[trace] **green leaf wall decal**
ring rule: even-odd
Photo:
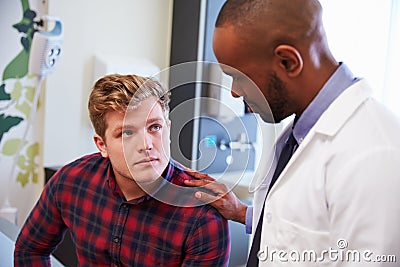
[[[32,176],[32,183],[33,183],[37,184],[39,181],[39,176],[37,172],[34,172]]]
[[[33,144],[27,148],[26,152],[26,156],[32,161],[33,161],[35,157],[39,154],[39,143],[35,143]]]
[[[17,166],[22,170],[28,171],[30,166],[28,165],[26,160],[25,157],[26,156],[21,155],[20,157],[19,155],[17,162]]]
[[[25,87],[26,91],[25,95],[27,99],[31,102],[33,102],[35,94],[35,87],[29,86],[27,86]],[[40,89],[41,88],[37,89],[40,90]]]
[[[13,127],[19,124],[19,123],[24,119],[20,117],[6,116],[4,115],[6,114],[0,114],[0,142],[2,139],[3,135],[7,132]]]
[[[10,94],[5,91],[5,87],[6,87],[4,83],[2,85],[1,83],[0,90],[0,101],[3,100],[11,100],[11,98]]]
[[[21,142],[21,139],[9,139],[11,140],[7,140],[4,145],[2,151],[3,154],[7,156],[12,156],[16,154]]]
[[[28,74],[29,56],[34,33],[37,31],[36,27],[37,21],[35,21],[37,13],[29,8],[29,0],[20,0],[22,6],[23,16],[20,21],[12,25],[19,33],[21,37],[20,42],[23,49],[5,68],[2,74],[2,81],[0,87],[0,101],[10,101],[9,108],[12,103],[12,108],[23,113],[21,116],[25,115],[25,118],[17,117],[4,114],[0,114],[0,145],[5,133],[22,122],[25,119],[29,119],[31,109],[31,105],[34,99],[35,93],[35,87],[29,86],[23,86],[19,80],[25,77],[31,78],[36,75]],[[16,181],[24,187],[29,183],[31,178],[32,183],[38,183],[39,179],[39,174],[37,170],[36,158],[39,156],[39,143],[35,143],[27,147],[28,142],[17,138],[6,140],[1,149],[2,156],[16,156],[17,157]],[[14,88],[7,93],[5,79],[15,79]],[[22,153],[17,154],[18,150]]]
[[[16,79],[21,78],[27,75],[28,71],[29,57],[29,52],[24,49],[7,65],[3,73],[3,80],[6,80],[12,78]]]
[[[31,110],[31,106],[28,102],[24,101],[22,104],[18,104],[16,105],[16,109],[24,114],[27,119],[29,119]]]
[[[20,81],[18,79],[14,84],[14,88],[13,88],[11,93],[10,94],[11,98],[16,101],[18,102],[20,98],[22,95],[23,86],[22,85]]]
[[[17,177],[16,181],[21,183],[22,187],[25,187],[26,183],[27,185],[29,181],[29,173],[19,173]]]

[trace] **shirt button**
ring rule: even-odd
[[[127,204],[123,204],[122,207],[122,208],[126,209],[124,208],[127,208]]]
[[[303,138],[299,138],[299,143],[302,143],[304,139]]]
[[[119,241],[119,238],[117,237],[113,237],[113,241],[116,243],[120,242]]]

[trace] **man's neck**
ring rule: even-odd
[[[116,176],[116,182],[119,187],[121,190],[126,200],[128,201],[142,197],[146,195],[146,193],[134,180],[124,177],[120,176]]]

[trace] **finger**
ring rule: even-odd
[[[221,198],[218,196],[214,196],[210,194],[203,192],[199,191],[195,193],[195,197],[199,200],[203,202],[203,203],[210,204],[213,206],[214,206],[213,203],[217,201],[217,200]]]
[[[198,172],[197,171],[189,170],[185,170],[185,172],[197,179],[213,181],[215,181],[215,179],[207,174]]]
[[[203,176],[207,175],[207,174],[191,169],[187,168],[183,170],[185,171],[185,172],[191,175],[196,175]]]
[[[224,195],[227,191],[227,189],[225,185],[214,181],[196,180],[186,180],[184,181],[186,185],[194,187],[200,187],[208,190],[215,195]]]
[[[184,171],[187,172],[198,172],[196,170],[186,167],[184,167]]]
[[[209,183],[213,181],[201,180],[184,180],[184,183],[187,185],[195,187],[200,187],[204,186]]]

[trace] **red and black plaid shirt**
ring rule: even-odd
[[[17,240],[14,255],[15,266],[45,266],[50,264],[49,255],[61,241],[64,233],[68,227],[75,243],[79,264],[85,266],[222,266],[227,265],[230,248],[228,223],[212,206],[183,207],[166,204],[148,195],[131,201],[126,201],[115,181],[109,160],[97,153],[79,159],[60,169],[47,183],[39,200],[26,221]],[[171,160],[163,178],[177,185],[183,185],[183,180],[192,178]],[[171,190],[166,190],[172,195]]]

